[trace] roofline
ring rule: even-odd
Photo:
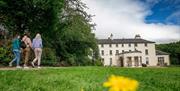
[[[170,53],[165,52],[158,50],[156,50],[157,53],[157,51],[165,53],[163,54],[158,54],[156,53],[156,55],[170,55]]]
[[[155,43],[157,42],[150,41],[143,39],[141,39],[147,41],[145,42],[122,42],[114,43],[113,40],[126,40],[130,39],[134,40],[132,39],[137,40],[133,38],[129,38],[125,39],[124,38],[122,39],[97,39],[98,43],[99,44],[122,44],[135,43]],[[99,43],[99,41],[100,41],[103,40],[111,41],[111,43]]]

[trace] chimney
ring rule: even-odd
[[[135,37],[135,39],[141,39],[141,36],[138,34],[136,34]]]
[[[111,33],[110,37],[107,38],[110,39],[112,40],[113,38],[113,34]]]

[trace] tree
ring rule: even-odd
[[[88,56],[91,54],[96,54],[95,58],[98,58],[98,49],[96,41],[95,36],[92,32],[92,28],[94,28],[94,25],[91,20],[92,15],[87,14],[84,9],[87,8],[86,5],[79,0],[0,0],[0,24],[3,24],[7,29],[11,35],[17,33],[23,34],[26,31],[30,32],[33,36],[38,32],[42,34],[44,46],[50,48],[55,49],[55,55],[61,58],[61,62],[65,63],[69,65],[87,65],[92,63],[93,61],[90,60]]]

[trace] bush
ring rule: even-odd
[[[43,48],[42,54],[42,58],[41,65],[52,66],[56,66],[58,62],[56,55],[55,50],[50,48]]]
[[[9,65],[8,64],[13,58],[14,57],[12,51],[11,45],[11,41],[7,41],[7,45],[4,47],[0,47],[0,63],[5,66]]]
[[[100,59],[96,60],[94,62],[95,67],[96,66],[103,66],[103,64]]]
[[[143,63],[142,66],[143,67],[147,67],[147,65]]]

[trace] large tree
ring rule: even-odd
[[[41,33],[44,41],[44,46],[53,49],[55,49],[56,56],[60,57],[61,58],[61,62],[65,62],[69,65],[85,65],[90,64],[95,61],[92,61],[88,56],[92,54],[96,54],[97,55],[92,57],[94,58],[98,58],[98,50],[96,41],[95,36],[92,32],[92,28],[94,27],[94,23],[93,25],[91,19],[92,16],[86,13],[85,8],[87,8],[86,5],[79,0],[0,0],[0,23],[4,26],[9,30],[10,34],[20,33],[21,34],[25,32],[26,31],[30,32],[30,34],[34,36],[37,32]]]

